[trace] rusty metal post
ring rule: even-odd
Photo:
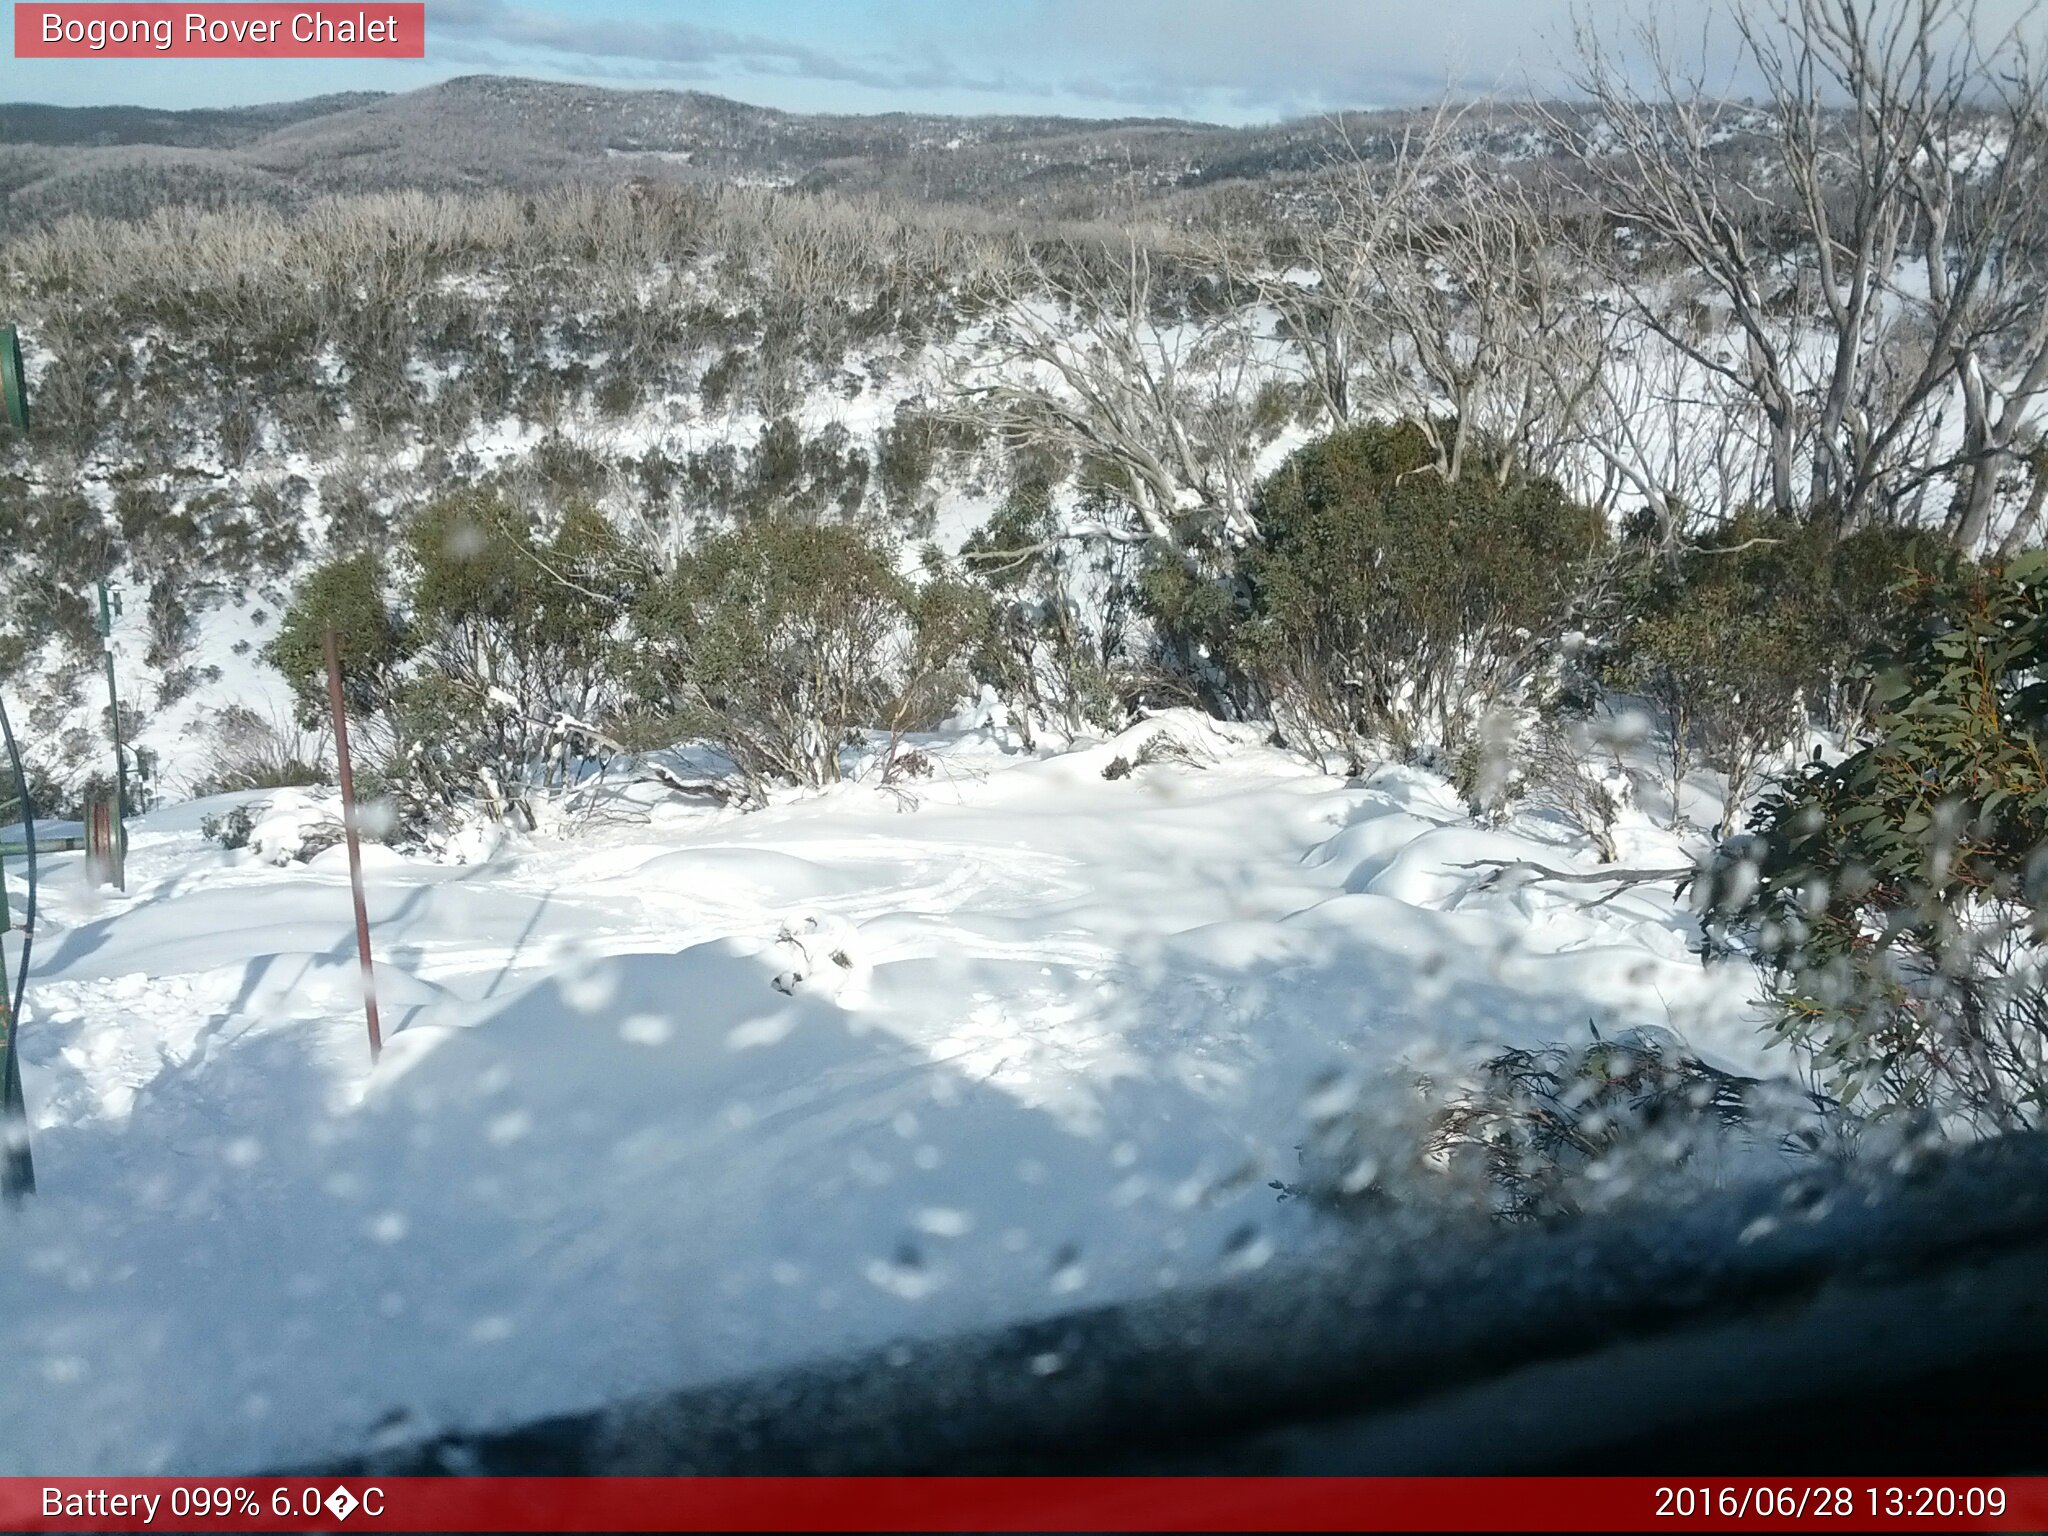
[[[362,984],[373,1066],[381,1054],[381,1031],[376,998],[374,972],[359,844],[358,819],[347,730],[338,634],[330,629],[324,633],[323,642],[327,669],[329,699],[333,717],[343,812],[343,825],[348,855]]]
[[[104,580],[97,583],[98,631],[102,638],[109,703],[110,733],[113,745],[115,773],[115,796],[112,808],[112,840],[105,845],[107,879],[119,891],[125,892],[126,816],[130,813],[125,755],[122,741],[113,643],[113,619],[121,613],[120,601]]]
[[[125,856],[119,816],[107,799],[96,797],[87,802],[84,841],[89,879],[96,885],[112,885],[118,890],[125,890]]]

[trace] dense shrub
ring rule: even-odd
[[[757,440],[747,478],[740,488],[740,508],[746,515],[819,520],[834,512],[843,520],[858,514],[867,490],[870,466],[865,452],[851,445],[847,429],[835,422],[814,437],[806,438],[793,421],[783,416],[764,425]]]
[[[1695,1180],[1742,1171],[1726,1164],[1730,1154],[1776,1167],[1776,1153],[1802,1157],[1823,1144],[1827,1101],[1714,1068],[1662,1030],[1640,1029],[1581,1045],[1502,1050],[1445,1092],[1424,1139],[1425,1155],[1440,1161],[1474,1163],[1491,1195],[1495,1214],[1510,1221],[1573,1216],[1586,1207],[1648,1196],[1677,1197]]]
[[[1117,671],[1129,594],[1129,546],[1111,544],[1094,552],[1058,537],[1060,520],[1048,482],[1028,477],[1015,485],[994,518],[963,547],[962,562],[983,599],[979,606],[971,666],[976,680],[994,688],[1026,745],[1046,726],[1068,735],[1116,725],[1122,712]],[[1093,601],[1077,601],[1077,589]]]
[[[972,419],[942,416],[907,404],[899,407],[893,422],[878,435],[874,470],[883,510],[900,531],[917,538],[930,535],[936,514],[935,490],[938,476],[948,467],[957,468],[981,445]]]
[[[376,555],[366,552],[324,563],[302,580],[264,656],[291,684],[301,721],[310,726],[324,719],[328,705],[323,636],[334,630],[344,659],[344,697],[351,714],[367,714],[387,704],[397,683],[397,669],[408,656],[407,634],[385,599],[383,564]]]
[[[899,522],[912,526],[928,518],[930,486],[937,464],[940,442],[939,426],[930,415],[912,411],[900,411],[896,420],[878,435],[876,470],[886,509]]]
[[[1846,1101],[1862,1095],[1991,1128],[2038,1126],[2048,1120],[2048,991],[2044,991],[2044,904],[2048,904],[2048,553],[2037,552],[1996,573],[1958,571],[1923,586],[1907,640],[1869,665],[1876,713],[1865,743],[1839,763],[1814,762],[1775,788],[1759,808],[1737,882],[1721,900],[1752,924],[1780,1006],[1777,1033],[1811,1055],[1820,1073]]]
[[[587,508],[573,509],[549,535],[497,495],[466,491],[431,504],[410,522],[390,602],[383,569],[369,553],[321,566],[302,584],[266,654],[291,682],[305,720],[318,720],[325,693],[321,633],[332,627],[340,634],[349,710],[363,719],[373,778],[393,796],[409,825],[420,828],[471,802],[532,827],[536,797],[572,787],[587,760],[606,751],[598,721],[612,706],[611,630],[629,599],[634,574],[606,520]]]
[[[634,687],[649,716],[639,728],[660,738],[704,737],[717,742],[756,788],[775,780],[819,786],[839,779],[841,751],[859,728],[898,726],[921,702],[929,709],[934,682],[957,664],[966,639],[961,607],[949,583],[934,582],[921,589],[898,574],[891,551],[855,527],[765,517],[704,541],[643,593],[633,614],[631,660]]]
[[[1723,831],[1739,816],[1769,756],[1794,747],[1815,723],[1853,730],[1865,693],[1850,675],[1855,659],[1877,636],[1897,627],[1904,600],[1899,594],[1922,551],[1913,537],[1893,530],[1869,529],[1838,540],[1820,524],[1750,513],[1672,555],[1652,546],[1647,537],[1630,540],[1614,590],[1616,612],[1599,667],[1606,685],[1645,697],[1664,716],[1672,813],[1678,815],[1682,785],[1698,760],[1725,777]]]
[[[1544,662],[1605,541],[1605,523],[1547,479],[1500,479],[1481,465],[1452,482],[1437,472],[1428,436],[1418,424],[1355,427],[1299,450],[1261,487],[1254,510],[1263,539],[1242,558],[1243,595],[1228,646],[1262,686],[1282,734],[1314,755],[1335,752],[1359,759],[1389,746],[1400,753],[1432,748],[1455,753],[1489,710],[1517,696]]]
[[[1500,1049],[1468,1063],[1442,1063],[1414,1077],[1399,1071],[1350,1091],[1318,1096],[1296,1193],[1327,1208],[1385,1214],[1391,1207],[1473,1213],[1508,1222],[1553,1221],[1633,1202],[1675,1203],[1712,1187],[1784,1172],[1833,1149],[1852,1127],[1837,1104],[1788,1082],[1741,1077],[1706,1063],[1670,1032],[1652,1025],[1567,1043]]]
[[[392,767],[399,784],[445,806],[474,795],[495,814],[535,824],[533,793],[568,789],[586,761],[604,752],[596,721],[609,711],[615,695],[608,658],[611,629],[629,597],[631,575],[610,524],[588,507],[573,508],[550,536],[495,495],[464,493],[438,501],[415,519],[407,535],[414,577],[410,593],[412,639],[419,662],[392,703],[399,749]]]

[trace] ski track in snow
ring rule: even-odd
[[[370,897],[387,1054],[369,1071],[341,850],[284,869],[210,846],[197,831],[208,802],[158,813],[136,829],[128,895],[92,897],[72,860],[53,860],[23,1044],[41,1194],[13,1221],[0,1266],[0,1343],[16,1366],[0,1459],[8,1473],[256,1470],[449,1427],[501,1424],[919,1334],[991,1325],[1296,1257],[1329,1238],[1330,1220],[1267,1187],[1296,1175],[1315,1085],[1501,1041],[1533,1043],[1645,1023],[1670,1027],[1719,1064],[1761,1069],[1746,970],[1701,966],[1666,891],[1636,891],[1594,910],[1556,892],[1476,890],[1472,859],[1584,857],[1559,827],[1533,814],[1498,832],[1473,826],[1439,780],[1389,768],[1363,786],[1312,773],[1242,730],[1179,714],[1053,758],[1011,755],[972,735],[935,747],[946,776],[914,785],[915,806],[858,783],[747,815],[657,805],[649,821],[513,842],[475,865],[437,866],[370,849]],[[1162,727],[1190,742],[1201,766],[1163,763],[1110,783],[1101,768]],[[1678,861],[1677,844],[1638,818],[1623,829],[1623,863]]]

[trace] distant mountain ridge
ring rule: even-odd
[[[163,109],[124,105],[65,107],[34,103],[0,103],[0,143],[86,148],[146,144],[188,148],[234,147],[303,119],[327,115],[382,99],[387,93],[361,92],[334,94],[288,102],[229,108]]]
[[[794,114],[694,91],[622,90],[499,76],[465,76],[404,94],[355,93],[252,107],[173,111],[127,106],[68,108],[0,103],[0,209],[6,228],[28,228],[75,212],[134,218],[171,202],[288,204],[322,194],[394,190],[532,189],[576,178],[735,181],[898,195],[1063,216],[1134,206],[1184,190],[1303,172],[1325,164],[1342,136],[1369,141],[1414,118],[1410,112],[1347,116],[1341,136],[1329,118],[1242,129],[1166,118],[1082,119],[1040,116]]]

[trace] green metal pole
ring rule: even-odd
[[[0,1136],[6,1144],[0,1148],[0,1191],[10,1203],[36,1192],[35,1179],[26,1118],[25,1099],[20,1076],[16,1023],[13,1013],[4,942],[0,942],[0,1053],[4,1053],[4,1069],[0,1069]]]
[[[0,1194],[11,1204],[36,1191],[20,1068],[18,1032],[5,949],[5,935],[14,929],[11,908],[6,887],[4,854],[0,854]],[[30,845],[29,860],[31,898],[34,884],[33,820],[26,797],[0,802],[0,811],[20,811],[25,841]],[[0,705],[0,773],[15,775],[19,767],[10,726]],[[24,945],[30,942],[24,914]]]
[[[0,1059],[0,1154],[0,1192],[11,1204],[36,1191],[19,1061],[18,1024],[7,970],[4,935],[12,926],[11,911],[7,910],[4,878],[0,878]],[[14,326],[0,327],[0,422],[25,434],[29,425],[27,382]],[[15,776],[21,800],[21,823],[26,841],[31,912],[24,920],[24,954],[33,937],[27,925],[32,916],[36,881],[35,835],[25,773],[4,704],[0,704],[0,742],[7,770]]]
[[[0,421],[23,433],[28,430],[29,420],[26,375],[22,361],[16,329],[12,325],[0,327]]]
[[[125,891],[126,816],[128,808],[127,774],[121,736],[112,637],[112,614],[108,584],[103,580],[98,585],[99,627],[103,640],[103,650],[109,695],[110,725],[116,771],[116,798],[113,810],[113,882],[117,890]]]

